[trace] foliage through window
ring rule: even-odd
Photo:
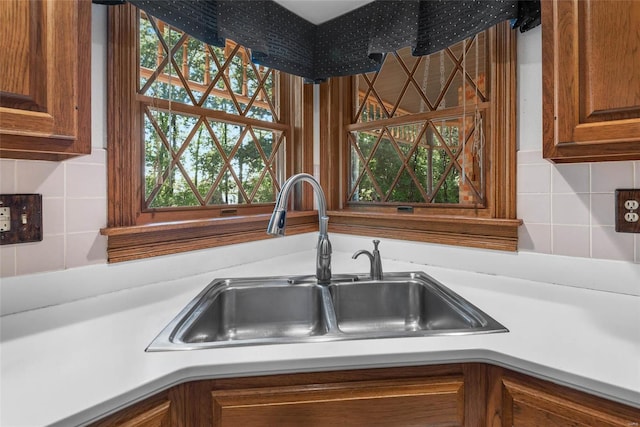
[[[137,98],[140,104],[142,133],[144,140],[144,198],[143,209],[152,210],[167,208],[219,205],[254,205],[274,202],[284,170],[285,133],[279,121],[278,76],[277,71],[251,63],[247,50],[231,41],[223,48],[208,45],[140,11],[139,26],[139,78]]]
[[[350,205],[365,204],[465,205],[482,206],[485,201],[485,127],[489,95],[487,84],[487,46],[485,32],[429,56],[413,57],[409,47],[388,55],[379,72],[362,74],[355,78],[355,112],[349,129],[349,182],[347,200]]]

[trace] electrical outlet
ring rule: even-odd
[[[616,212],[615,223],[617,232],[640,233],[640,189],[616,189]]]
[[[0,245],[22,243],[40,241],[43,239],[42,219],[42,194],[0,194]]]
[[[626,200],[624,204],[625,209],[629,210],[629,211],[633,210],[637,210],[639,208],[640,204],[637,200]]]
[[[5,232],[10,231],[11,227],[11,219],[10,208],[8,207],[0,207],[0,232]]]
[[[626,212],[624,216],[625,221],[632,223],[634,222],[638,222],[638,220],[640,219],[640,215],[639,217],[638,213],[632,212]]]

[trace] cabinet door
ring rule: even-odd
[[[248,389],[212,392],[214,427],[296,426],[332,427],[341,425],[356,427],[392,426],[396,427],[413,426],[462,426],[464,422],[464,382],[462,377],[416,380],[371,381]]]
[[[91,149],[90,128],[91,21],[91,2],[87,0],[32,0],[28,1],[0,1],[0,46],[3,53],[0,57],[0,138],[0,156],[4,157],[57,160],[81,154],[89,154]]]
[[[90,425],[92,427],[184,427],[185,401],[183,390],[181,385],[162,392],[152,397],[132,405],[118,412]]]
[[[555,0],[542,2],[543,130],[543,156],[556,162],[566,162],[640,159],[640,53],[640,2],[636,0]]]
[[[500,415],[493,418],[493,426],[512,427],[537,427],[542,426],[565,427],[626,427],[640,424],[640,411],[576,391],[557,386],[527,377],[518,377],[514,375],[501,378],[498,395],[501,402],[499,410],[493,411]]]

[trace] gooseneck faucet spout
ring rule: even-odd
[[[287,203],[295,185],[299,182],[304,181],[308,182],[313,187],[316,197],[319,219],[319,234],[317,250],[316,267],[316,276],[319,284],[326,284],[330,283],[331,277],[331,244],[328,237],[328,224],[329,218],[326,212],[326,200],[321,186],[313,176],[302,172],[291,177],[284,183],[278,196],[276,202],[267,230],[268,234],[281,237],[285,235],[286,221]]]

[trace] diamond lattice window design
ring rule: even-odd
[[[348,200],[350,204],[402,204],[407,203],[421,205],[442,204],[482,206],[485,201],[486,114],[488,107],[487,68],[487,50],[485,32],[429,56],[413,58],[408,47],[388,55],[380,71],[359,75],[356,80],[354,125],[349,126],[350,168]]]
[[[224,48],[207,45],[148,15],[140,12],[139,53],[139,83],[137,99],[141,104],[141,118],[144,140],[144,208],[153,210],[165,208],[272,203],[279,189],[284,161],[285,131],[277,124],[279,120],[277,71],[253,64],[246,49],[229,40]]]

